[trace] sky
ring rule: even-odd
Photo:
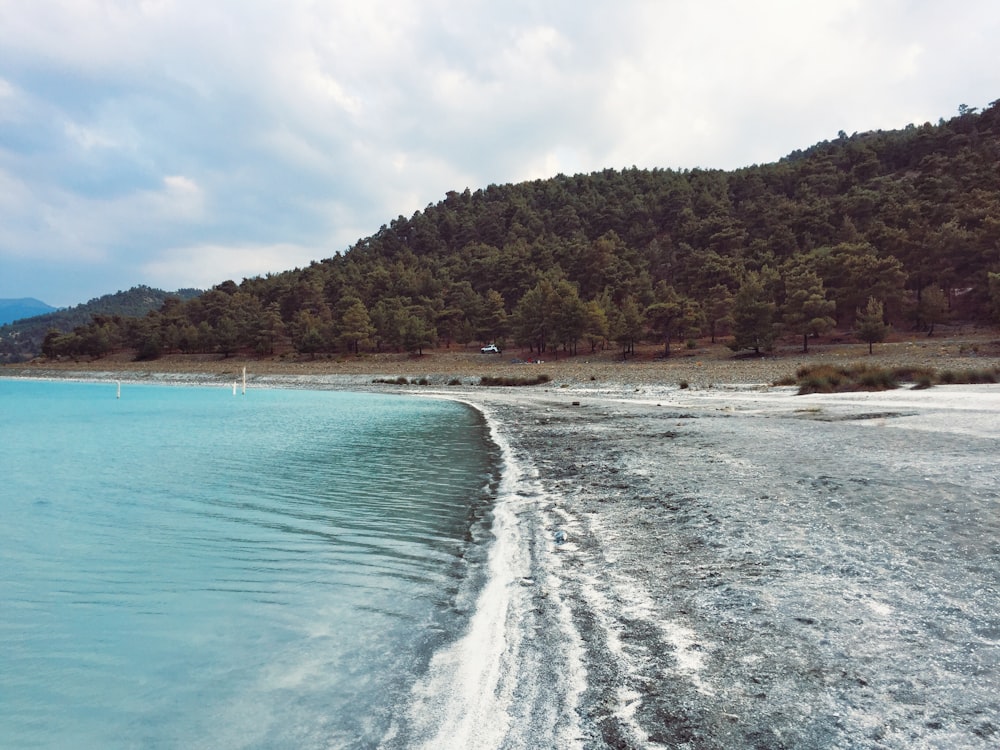
[[[961,104],[982,109],[1000,97],[1000,3],[990,0],[529,0],[18,0],[0,0],[0,298],[34,297],[61,307],[141,284],[167,289],[200,288],[298,267],[343,251],[399,216],[408,217],[456,190],[613,168],[735,168],[777,160],[795,150],[846,134],[949,119]]]

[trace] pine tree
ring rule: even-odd
[[[835,301],[827,299],[822,281],[816,272],[797,266],[788,272],[785,280],[786,298],[782,310],[782,321],[786,330],[803,336],[803,352],[808,352],[808,335],[818,335],[832,328],[836,324],[832,316],[835,309]]]
[[[884,341],[889,329],[884,320],[884,311],[882,302],[871,296],[865,308],[858,308],[856,312],[857,336],[863,341],[868,342],[870,355],[873,351],[873,344]]]
[[[775,304],[766,290],[761,274],[754,272],[749,272],[733,299],[732,314],[734,340],[729,346],[732,350],[751,349],[758,353],[761,349],[770,350],[774,339],[774,322]]]

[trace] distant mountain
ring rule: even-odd
[[[159,310],[168,298],[187,300],[198,296],[203,292],[195,289],[183,289],[171,292],[144,286],[137,286],[128,290],[102,296],[73,307],[57,310],[35,300],[0,300],[0,319],[6,324],[0,325],[0,362],[7,363],[25,361],[39,354],[46,334],[51,330],[68,333],[91,323],[95,315],[122,318],[140,318],[152,311]],[[8,317],[3,306],[4,302],[34,302],[44,307],[29,313],[30,317],[20,314]],[[9,323],[9,317],[16,321]]]
[[[18,320],[44,314],[58,309],[34,298],[21,298],[19,299],[0,299],[0,326]]]

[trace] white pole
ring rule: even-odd
[[[117,382],[117,393],[116,398],[119,399],[121,398],[121,382],[119,379]]]
[[[246,368],[244,365],[242,372],[242,378],[243,376],[242,385],[242,394],[246,396]]]

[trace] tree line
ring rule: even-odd
[[[292,350],[303,355],[373,351],[421,351],[429,347],[505,341],[539,353],[617,345],[626,356],[639,341],[658,340],[668,355],[674,343],[698,336],[726,337],[735,350],[767,350],[778,335],[800,337],[802,343],[837,326],[878,330],[870,318],[877,305],[884,324],[928,331],[950,317],[984,322],[996,319],[1000,296],[1000,100],[981,111],[963,105],[957,117],[898,130],[844,134],[770,164],[729,171],[630,168],[454,192],[407,219],[401,216],[339,254],[284,273],[222,283],[190,300],[171,299],[142,318],[101,314],[69,331],[49,331],[42,348],[47,356],[99,356],[118,349],[134,349],[141,359],[172,352],[279,353]]]

